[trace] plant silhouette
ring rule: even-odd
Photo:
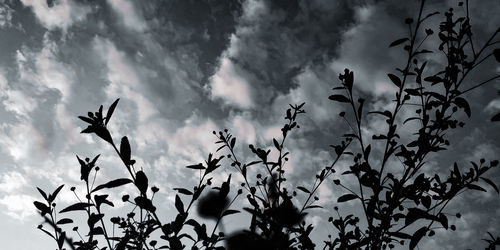
[[[187,166],[188,171],[199,173],[198,184],[191,189],[177,187],[174,205],[177,212],[174,221],[162,222],[157,214],[162,208],[155,206],[154,198],[159,189],[149,185],[147,172],[136,167],[129,141],[125,135],[117,145],[107,126],[120,100],[113,102],[104,116],[103,105],[97,111],[78,117],[89,126],[81,132],[95,135],[111,145],[130,176],[112,180],[95,186],[92,180],[99,172],[98,155],[92,158],[76,157],[80,165],[81,179],[86,187],[84,198],[78,197],[78,202],[58,211],[54,202],[64,184],[50,194],[38,188],[43,200],[33,203],[51,229],[47,229],[40,224],[38,228],[55,240],[59,250],[70,248],[79,250],[102,249],[267,249],[391,249],[400,244],[414,250],[424,237],[432,237],[436,230],[457,230],[456,226],[449,223],[450,216],[461,217],[460,212],[453,216],[446,212],[447,205],[462,192],[475,191],[486,192],[483,184],[490,185],[498,194],[499,188],[485,175],[499,164],[497,160],[478,159],[469,166],[459,162],[449,162],[450,170],[448,175],[432,174],[422,171],[429,157],[449,148],[447,132],[464,127],[462,112],[469,118],[472,112],[465,94],[500,77],[496,75],[476,84],[467,84],[466,78],[491,55],[500,63],[500,50],[492,48],[499,33],[500,27],[479,47],[472,38],[468,2],[457,4],[465,10],[459,14],[452,8],[443,13],[444,19],[436,30],[422,28],[423,23],[442,14],[435,12],[427,14],[422,0],[415,19],[407,18],[404,23],[409,27],[408,35],[389,44],[390,49],[403,49],[407,56],[405,64],[386,76],[397,89],[390,110],[364,111],[365,100],[356,93],[354,72],[346,68],[339,76],[339,81],[329,98],[335,105],[342,105],[346,110],[338,115],[350,128],[338,143],[330,146],[335,154],[330,165],[321,169],[310,186],[297,186],[287,181],[285,168],[289,155],[286,146],[290,133],[300,128],[299,118],[305,111],[305,104],[292,105],[286,110],[281,139],[272,139],[272,149],[266,149],[268,145],[248,145],[255,159],[249,163],[240,161],[236,139],[229,130],[213,131],[218,150],[208,155],[205,162]],[[316,194],[320,185],[332,184],[344,193],[339,197],[330,217],[323,220],[338,232],[320,244],[311,241],[314,226],[304,220],[312,210],[321,209]],[[135,186],[136,192],[122,196],[122,201],[132,208],[130,213],[116,217],[106,216],[106,211],[114,205],[105,192],[125,185]],[[245,212],[251,218],[245,230],[226,233],[218,229],[223,218]],[[222,167],[230,168],[244,179],[237,190],[231,184],[231,175],[218,185],[212,181],[213,173]],[[81,235],[78,225],[72,228],[78,240],[71,239],[65,227],[75,222],[65,215],[80,211],[86,215],[88,228]],[[385,133],[372,135],[368,140],[362,130],[367,116],[385,121]],[[437,57],[445,54],[445,63],[432,70],[426,68],[430,54]],[[440,42],[436,52],[423,48],[424,41],[436,35]],[[343,203],[355,203],[363,209],[360,214],[342,211]],[[499,238],[489,234],[487,249],[493,249],[500,244]],[[398,131],[413,124],[414,135],[403,138]],[[349,162],[348,171],[335,173],[340,160]],[[244,202],[243,210],[234,209],[234,201]],[[346,182],[347,177],[357,181],[354,189]],[[209,228],[204,220],[216,221],[213,228]],[[267,174],[255,174],[257,166]],[[304,193],[305,199],[300,201],[297,191]],[[200,219],[195,219],[193,210],[195,206]],[[391,166],[391,161],[399,162],[397,169]],[[498,121],[500,115],[495,115],[491,120]],[[413,114],[404,118],[404,112]]]

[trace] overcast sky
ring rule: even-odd
[[[288,148],[292,156],[287,169],[291,183],[307,186],[316,171],[333,159],[328,144],[337,144],[346,127],[336,116],[343,108],[327,99],[345,67],[355,70],[356,88],[359,94],[372,101],[366,109],[383,107],[395,92],[385,75],[401,65],[405,57],[400,49],[387,49],[390,42],[405,35],[404,18],[416,15],[416,1],[283,0],[277,1],[244,0],[226,1],[169,0],[165,1],[91,0],[0,0],[0,222],[0,241],[3,249],[21,250],[34,249],[55,249],[55,243],[35,228],[41,221],[34,208],[33,201],[40,198],[34,186],[50,191],[61,184],[67,184],[58,203],[67,204],[75,201],[68,188],[79,185],[79,167],[75,156],[92,157],[101,153],[102,179],[124,177],[126,172],[111,148],[94,136],[79,134],[87,126],[76,117],[98,109],[100,103],[107,107],[117,98],[121,99],[109,126],[116,141],[125,134],[130,138],[133,154],[138,163],[161,189],[158,202],[166,219],[172,211],[173,187],[191,187],[195,179],[184,166],[200,162],[216,149],[211,131],[228,128],[236,135],[241,156],[248,157],[248,144],[269,145],[273,137],[279,138],[283,115],[289,103],[306,103],[306,114],[298,120],[304,126],[291,138]],[[454,161],[466,162],[484,157],[491,159],[499,156],[500,125],[490,123],[489,118],[500,109],[500,100],[496,93],[500,86],[498,80],[468,95],[474,113],[465,128],[449,135],[453,145],[448,152],[431,158],[426,172],[445,172]],[[476,192],[461,196],[451,205],[450,214],[461,211],[463,218],[456,221],[457,232],[443,232],[430,239],[424,238],[420,249],[447,249],[484,248],[480,239],[486,237],[486,230],[500,236],[500,196],[493,192],[482,194]],[[471,14],[475,38],[479,44],[500,25],[500,2],[496,0],[471,1]],[[470,84],[500,72],[500,65],[489,59],[470,80]],[[328,211],[321,211],[309,219],[316,223],[317,243],[334,229],[319,222],[330,215]],[[320,189],[320,197],[329,209],[341,192],[329,183]],[[429,1],[425,12],[442,11],[457,1]],[[231,172],[227,166],[217,174],[221,180]],[[429,21],[426,27],[438,27],[440,16]],[[377,124],[367,123],[366,132],[378,131]],[[500,184],[500,170],[489,175]],[[112,197],[119,205],[120,193]],[[437,47],[431,40],[427,45]]]

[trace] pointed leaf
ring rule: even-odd
[[[344,202],[358,198],[358,196],[354,194],[346,194],[338,198],[337,202]]]
[[[280,145],[276,139],[274,138],[273,137],[273,141],[275,148],[279,151],[281,151],[281,149]]]
[[[195,169],[197,169],[201,170],[206,168],[200,163],[198,164],[186,166],[186,168]]]
[[[454,101],[454,102],[458,107],[462,108],[469,118],[471,115],[471,110],[469,104],[465,99],[460,97],[456,97]]]
[[[50,202],[54,201],[61,189],[63,188],[64,184],[60,185],[50,196],[49,194],[48,201]]]
[[[393,74],[388,74],[388,76],[393,83],[398,87],[401,87],[401,82],[400,78]]]
[[[91,191],[91,193],[106,188],[113,188],[124,185],[130,183],[134,182],[133,181],[127,178],[119,178],[121,179],[116,179],[100,185],[95,188]]]
[[[46,193],[38,187],[37,188],[38,190],[45,200],[48,200],[48,197]]]
[[[81,202],[80,203],[76,203],[67,207],[66,208],[61,210],[59,213],[63,213],[71,211],[86,210],[86,208],[92,206],[92,204]]]
[[[495,115],[491,118],[491,121],[494,122],[500,121],[500,113],[499,113]]]
[[[95,122],[91,119],[87,117],[82,116],[78,116],[79,120],[80,118],[81,120],[86,122],[90,124],[94,123]]]
[[[487,183],[494,188],[497,193],[500,193],[499,190],[499,189],[494,182],[489,179],[481,177],[479,177]]]
[[[175,200],[175,206],[177,210],[180,214],[184,214],[184,205],[181,199],[178,195],[176,195]]]
[[[342,95],[336,95],[338,94],[329,96],[329,99],[335,101],[346,103],[349,103],[350,101],[347,97]]]
[[[62,224],[66,224],[73,223],[73,220],[68,218],[62,218],[64,219],[60,219],[56,224],[60,225]]]
[[[410,241],[409,248],[411,250],[412,250],[416,247],[418,243],[421,239],[425,235],[427,231],[427,226],[426,228],[425,226],[421,228],[414,233]]]
[[[300,186],[299,186],[296,188],[306,193],[311,193],[307,188]]]
[[[174,188],[174,190],[175,190],[182,194],[187,195],[193,195],[193,192],[190,191],[184,188]]]
[[[130,164],[131,154],[131,150],[129,142],[127,137],[125,135],[121,140],[120,149],[120,153],[123,160],[127,165]]]
[[[500,49],[495,49],[493,52],[493,54],[497,62],[500,63]]]
[[[148,179],[144,172],[142,171],[138,171],[136,174],[136,178],[135,183],[141,193],[145,193],[147,192],[148,184]]]
[[[34,201],[34,203],[35,207],[41,211],[42,215],[44,215],[51,212],[50,208],[45,204],[38,201]]]
[[[448,229],[448,219],[446,215],[442,213],[440,213],[438,217],[439,221],[445,229]]]
[[[468,187],[470,189],[481,191],[486,192],[488,191],[483,188],[477,185],[473,184],[469,184],[465,186]]]
[[[223,212],[221,217],[222,217],[233,214],[239,213],[241,212],[237,210],[233,210],[230,209],[226,210]]]
[[[64,231],[62,232],[61,233],[58,239],[57,240],[58,245],[59,249],[62,249],[62,247],[64,243],[64,241],[66,237],[66,233]]]
[[[398,39],[392,42],[389,46],[389,47],[393,47],[403,43],[409,40],[409,38],[400,38],[402,39]]]
[[[231,148],[234,148],[236,140],[237,139],[233,137],[231,140],[230,144]]]
[[[113,103],[109,108],[107,112],[106,118],[105,125],[107,125],[117,105],[119,100],[120,100],[119,98],[113,102]]]

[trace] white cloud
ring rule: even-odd
[[[15,171],[12,171],[0,174],[0,191],[4,195],[0,195],[0,203],[6,207],[2,212],[14,218],[22,220],[29,216],[34,214],[35,210],[33,207],[32,203],[34,199],[32,196],[21,194],[22,189],[27,186],[28,182],[24,176],[19,172]]]
[[[35,197],[29,195],[21,194],[13,194],[11,195],[6,195],[0,199],[0,204],[3,204],[7,209],[7,211],[4,211],[5,213],[13,218],[17,219],[22,221],[28,217],[34,215],[36,210],[33,205],[33,201],[35,200]]]
[[[227,104],[236,106],[242,108],[249,108],[253,106],[253,102],[252,98],[251,89],[246,79],[239,75],[238,70],[238,66],[233,63],[230,58],[224,56],[221,60],[221,64],[217,72],[212,76],[210,85],[212,98],[220,98],[224,100]]]
[[[15,191],[19,191],[22,188],[26,186],[28,182],[27,181],[25,177],[19,172],[15,171],[11,171],[1,174],[0,175],[0,189],[1,191],[7,193],[11,193]]]
[[[17,161],[22,160],[26,160],[32,158],[34,159],[36,155],[44,154],[47,152],[45,148],[45,141],[43,137],[37,129],[30,124],[21,123],[9,126],[0,131],[0,144],[2,149],[7,152]]]
[[[122,18],[123,22],[126,27],[136,31],[144,31],[147,27],[146,23],[140,14],[135,10],[137,9],[134,5],[133,1],[127,0],[108,0],[108,2],[113,8],[120,16]]]
[[[241,115],[237,115],[232,119],[231,126],[233,134],[239,139],[240,139],[240,144],[243,140],[246,144],[254,144],[256,139],[256,133],[255,129],[253,125],[248,119]]]
[[[72,0],[64,0],[54,1],[54,6],[50,7],[48,6],[47,1],[35,0],[20,0],[24,5],[31,7],[34,13],[40,22],[48,29],[60,28],[66,31],[72,24],[76,22],[85,20],[86,16],[90,11],[89,7],[80,5],[76,1]]]

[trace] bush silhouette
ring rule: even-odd
[[[63,184],[50,194],[38,188],[43,200],[33,202],[50,229],[40,224],[38,228],[56,241],[58,249],[232,249],[384,249],[404,245],[414,250],[423,237],[432,237],[436,230],[456,230],[456,226],[449,223],[450,216],[462,217],[459,213],[453,216],[445,212],[447,204],[464,191],[487,191],[480,185],[487,184],[499,193],[498,186],[484,175],[499,164],[497,160],[479,159],[468,167],[459,162],[450,162],[449,175],[429,174],[422,170],[430,156],[448,148],[447,132],[463,127],[465,123],[460,117],[461,111],[470,117],[472,112],[465,94],[496,79],[499,75],[491,77],[480,83],[466,86],[466,77],[492,55],[500,62],[499,49],[491,49],[500,29],[496,30],[482,46],[474,46],[467,2],[458,4],[466,9],[459,18],[452,8],[444,13],[444,19],[436,30],[428,29],[422,30],[422,24],[440,13],[424,13],[425,0],[421,2],[416,19],[408,18],[404,21],[411,30],[407,36],[391,43],[388,47],[402,48],[408,56],[405,65],[387,76],[397,89],[391,110],[363,111],[365,99],[358,97],[355,88],[354,72],[347,69],[339,75],[340,84],[334,87],[329,99],[347,109],[338,115],[349,127],[340,142],[331,146],[336,155],[330,165],[318,172],[313,183],[306,187],[287,182],[284,166],[290,157],[286,147],[287,137],[299,127],[300,115],[305,112],[305,104],[291,105],[285,112],[285,123],[282,128],[282,138],[271,140],[277,157],[273,158],[266,146],[249,145],[249,149],[255,157],[254,161],[244,163],[239,160],[236,139],[229,130],[213,131],[218,148],[216,152],[209,154],[205,163],[189,165],[186,170],[201,174],[198,183],[193,189],[177,188],[174,205],[177,212],[175,219],[169,222],[161,221],[157,214],[162,208],[154,205],[154,196],[160,189],[149,185],[147,171],[137,170],[128,138],[123,136],[118,146],[107,127],[118,103],[117,99],[104,114],[102,104],[98,111],[79,118],[89,126],[81,132],[93,134],[110,144],[128,171],[129,177],[116,179],[95,186],[92,180],[99,171],[97,164],[99,155],[91,159],[77,157],[81,171],[81,179],[86,185],[86,196],[78,202],[58,211],[54,200],[64,186]],[[345,192],[336,201],[340,204],[330,211],[334,216],[323,220],[339,232],[320,244],[312,242],[313,225],[306,223],[307,214],[314,209],[324,209],[318,203],[317,191],[326,181]],[[131,207],[131,213],[115,217],[106,216],[106,211],[113,206],[105,190],[133,184],[137,190],[122,197],[122,201]],[[218,228],[223,217],[246,212],[251,218],[245,230],[225,233]],[[436,70],[426,69],[428,55],[439,55],[423,47],[423,41],[436,35],[440,43],[437,51],[445,55],[446,62]],[[373,135],[367,140],[361,129],[368,115],[385,121],[386,133]],[[213,183],[211,175],[221,167],[232,169],[245,180],[231,187],[231,175],[221,183]],[[86,214],[88,227],[82,237],[79,227],[73,227],[74,234],[64,229],[69,224],[76,224],[65,214],[77,211]],[[353,201],[363,209],[360,214],[341,212],[341,204]],[[402,138],[397,130],[410,124],[417,125],[413,136]],[[487,248],[493,249],[500,244],[500,239],[488,233]],[[336,167],[341,160],[350,162],[349,169],[342,173],[336,173]],[[351,188],[345,181],[349,176],[356,180],[356,189]],[[399,169],[390,168],[390,160],[400,161]],[[243,211],[234,209],[234,201],[243,202]],[[215,227],[209,229],[203,220],[215,220]],[[254,174],[257,165],[264,169],[266,175]],[[297,191],[306,194],[306,200],[298,200]],[[194,219],[194,206],[202,219]],[[410,117],[403,117],[404,111],[412,113]],[[491,120],[500,120],[496,114]],[[373,156],[379,150],[381,155]]]

